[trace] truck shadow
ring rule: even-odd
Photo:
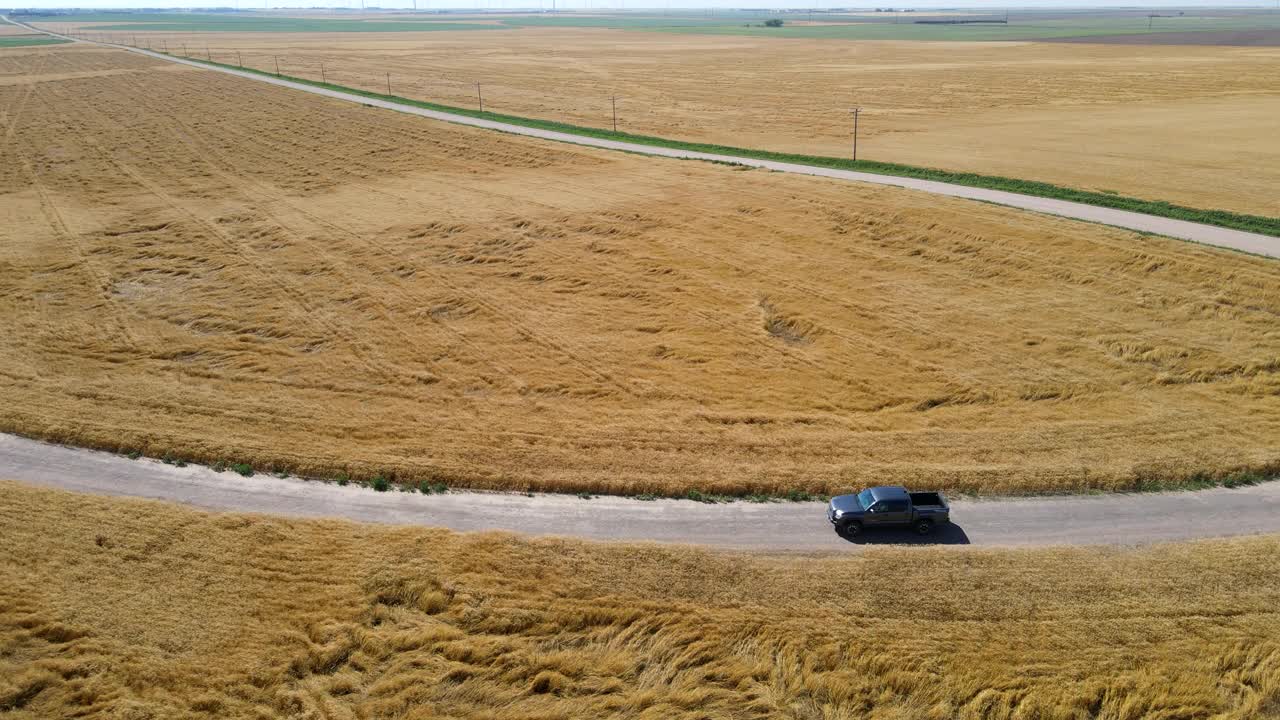
[[[856,536],[850,537],[836,531],[838,535],[849,543],[863,545],[889,544],[906,545],[957,545],[970,544],[970,540],[962,527],[953,522],[937,527],[932,534],[922,536],[907,528],[890,528],[868,529]]]

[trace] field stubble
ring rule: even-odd
[[[636,158],[445,125],[290,92],[115,51],[65,46],[0,55],[0,111],[4,120],[0,188],[0,333],[0,429],[84,445],[325,475],[343,474],[486,488],[666,494],[832,492],[863,483],[894,482],[987,492],[1123,489],[1278,469],[1280,429],[1280,272],[1274,262],[1131,233],[908,192],[686,162]]]
[[[619,128],[631,133],[776,151],[847,157],[850,151],[852,106],[861,106],[860,158],[1017,178],[1204,208],[1280,217],[1280,147],[1273,131],[1280,98],[1274,78],[1280,73],[1280,48],[1182,47],[1018,43],[846,42],[673,35],[580,28],[533,28],[516,31],[408,34],[138,33],[139,43],[187,44],[190,54],[203,58],[209,45],[214,59],[244,65],[273,72],[277,55],[285,73],[320,80],[323,62],[327,81],[382,92],[390,72],[394,95],[474,108],[479,81],[487,110],[603,128],[611,127],[611,96],[618,96]]]
[[[1121,549],[983,550],[884,548],[844,557],[756,556],[656,545],[595,545],[571,541],[203,513],[154,502],[93,497],[0,483],[0,690],[0,711],[13,720],[67,717],[566,718],[910,720],[1265,719],[1280,717],[1280,547],[1275,536]]]

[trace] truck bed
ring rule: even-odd
[[[949,508],[939,493],[934,492],[909,493],[912,504],[917,510],[945,510]]]

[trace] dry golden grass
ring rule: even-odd
[[[330,81],[383,92],[388,71],[396,94],[474,108],[477,81],[482,82],[486,109],[601,127],[610,126],[610,95],[618,95],[621,130],[752,148],[842,156],[850,152],[850,106],[862,106],[860,157],[1005,176],[1206,207],[1280,217],[1280,141],[1273,129],[1280,110],[1280,48],[1084,45],[1023,43],[860,42],[700,36],[591,29],[526,29],[516,31],[322,34],[139,34],[155,42],[184,43],[203,57],[206,45],[243,50],[245,64],[271,71],[277,54],[286,73],[319,79],[322,60]],[[233,53],[223,52],[221,62],[237,62]]]
[[[66,717],[385,718],[736,718],[863,719],[1259,720],[1280,717],[1280,541],[1275,536],[1127,549],[1008,550],[884,548],[841,557],[767,557],[648,545],[594,545],[573,541],[202,513],[158,503],[101,498],[0,483],[0,711],[13,720]]]
[[[445,125],[99,49],[63,46],[0,56],[0,76],[29,81],[0,86],[0,336],[0,429],[80,444],[319,473],[383,474],[479,487],[609,492],[834,492],[857,484],[892,482],[991,492],[1119,487],[1238,470],[1273,472],[1280,461],[1280,264],[1257,258],[995,207],[901,191],[696,163],[639,158]]]

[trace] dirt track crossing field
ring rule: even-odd
[[[679,493],[691,487],[718,492],[828,491],[873,479],[995,491],[1124,487],[1240,471],[1271,472],[1277,462],[1277,271],[1275,263],[1125,232],[904,192],[698,164],[643,159],[470,130],[307,96],[109,50],[81,47],[5,53],[0,64],[0,95],[5,125],[0,236],[1,331],[19,341],[0,348],[3,428],[84,444],[326,473],[377,474],[471,486]]]

